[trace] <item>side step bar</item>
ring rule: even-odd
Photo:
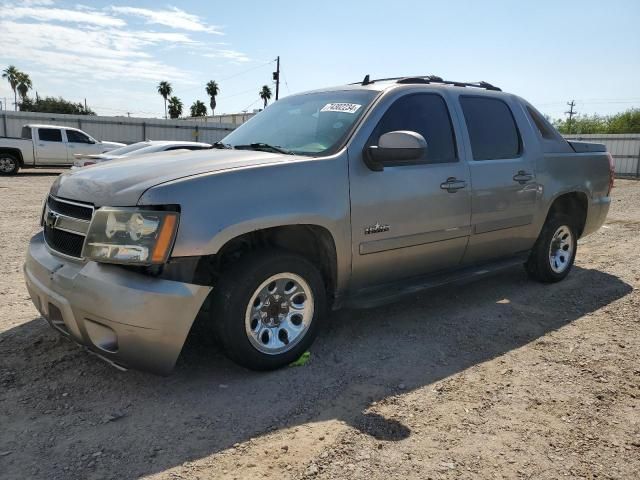
[[[529,252],[524,252],[512,257],[481,265],[476,265],[459,269],[449,272],[411,278],[406,280],[364,289],[344,299],[342,306],[355,309],[371,308],[391,303],[407,296],[429,289],[448,284],[471,281],[506,269],[521,265],[526,262]]]

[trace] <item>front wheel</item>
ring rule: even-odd
[[[281,251],[264,251],[249,254],[223,275],[218,285],[214,287],[214,295],[211,321],[226,354],[237,363],[254,370],[271,370],[287,365],[301,356],[313,342],[326,309],[326,294],[323,279],[315,265],[299,255]]]
[[[575,226],[568,215],[562,214],[553,214],[547,220],[545,224],[525,266],[529,276],[536,280],[547,283],[557,282],[565,278],[572,268],[577,250],[577,234]]]
[[[0,153],[0,175],[15,175],[19,170],[20,164],[17,158],[13,155],[6,153]]]

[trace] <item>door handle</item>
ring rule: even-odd
[[[440,184],[440,188],[446,190],[450,193],[454,193],[458,190],[466,187],[466,181],[463,180],[459,180],[454,177],[449,177],[446,181]]]
[[[525,170],[519,170],[517,174],[513,176],[513,180],[520,183],[520,184],[524,184],[533,179],[533,175],[524,171]]]

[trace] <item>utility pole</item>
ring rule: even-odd
[[[568,122],[568,133],[571,134],[572,122],[572,117],[578,113],[574,111],[575,102],[573,99],[572,101],[567,103],[568,106],[570,106],[570,110],[564,113],[569,115]]]
[[[280,57],[278,56],[276,60],[277,63],[275,72],[273,72],[273,79],[276,83],[275,101],[276,100],[277,101],[279,97],[280,74]]]
[[[84,108],[86,114],[87,111],[87,102],[85,97],[84,99]]]

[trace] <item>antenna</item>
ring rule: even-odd
[[[372,82],[370,80],[370,75],[368,74],[366,74],[361,84],[361,85],[365,86],[370,84],[374,82]]]

